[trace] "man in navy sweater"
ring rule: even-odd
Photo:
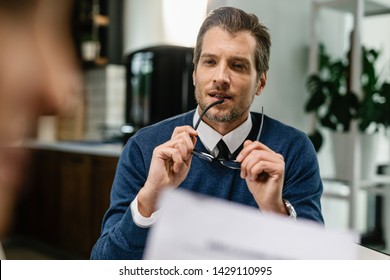
[[[104,218],[102,233],[91,253],[91,259],[142,259],[148,230],[158,218],[159,213],[156,206],[161,190],[168,188],[181,188],[258,208],[262,211],[277,213],[294,218],[307,219],[323,223],[320,201],[323,189],[316,154],[310,141],[304,133],[270,118],[261,113],[249,112],[254,97],[261,94],[266,84],[271,41],[267,28],[261,24],[256,16],[235,8],[223,7],[211,12],[200,28],[194,52],[194,66],[193,79],[198,106],[196,110],[168,119],[140,130],[127,143],[120,158],[111,194],[111,204]],[[222,138],[224,144],[218,144]]]

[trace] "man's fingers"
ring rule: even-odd
[[[279,163],[272,162],[266,161],[260,161],[249,167],[246,170],[247,177],[252,181],[268,179],[270,177],[277,177],[279,173],[280,174],[283,174],[283,167],[284,166]]]
[[[183,133],[183,136],[178,136],[178,137],[174,139],[169,141],[168,146],[178,150],[183,159],[188,159],[188,157],[192,155],[192,152],[194,148],[194,145],[191,139],[188,135],[184,135]]]
[[[166,165],[168,165],[168,169],[172,169],[173,172],[177,173],[180,169],[181,166],[183,162],[183,159],[180,153],[179,149],[172,147],[168,147],[164,146],[166,147],[159,147],[155,150],[156,156],[166,162]]]
[[[282,155],[276,153],[269,149],[265,150],[252,150],[247,154],[245,158],[242,159],[241,166],[241,172],[240,176],[245,179],[248,175],[253,181],[257,179],[259,174],[263,173],[267,173],[271,175],[277,174],[284,171],[284,159]]]
[[[236,161],[242,162],[244,158],[245,158],[254,150],[262,150],[272,152],[274,151],[270,149],[270,148],[258,141],[245,140],[242,151],[239,154],[236,159],[238,160]]]
[[[190,126],[180,126],[175,128],[172,134],[171,139],[173,139],[179,136],[180,134],[185,133],[189,135],[191,139],[196,138],[197,134],[198,135],[197,131],[196,131]]]

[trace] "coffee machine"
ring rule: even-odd
[[[193,57],[193,48],[179,46],[163,45],[159,45],[134,51],[125,56],[126,76],[126,96],[125,123],[122,129],[125,143],[137,130],[143,127],[157,122],[167,118],[190,110],[196,108],[196,103],[194,95],[194,88],[192,79],[193,67],[192,59]]]

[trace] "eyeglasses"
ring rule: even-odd
[[[211,162],[215,160],[219,161],[222,165],[230,169],[239,170],[241,169],[241,163],[236,160],[230,160],[214,157],[214,156],[210,154],[205,152],[197,151],[194,149],[192,153],[197,156],[201,159],[206,161]],[[223,100],[219,100],[211,104],[204,110],[194,127],[196,131],[203,117],[208,110],[215,105],[223,103]],[[256,138],[259,142],[260,139],[261,133],[262,132],[264,116],[263,112],[263,108],[262,106],[261,116],[262,114],[261,121],[259,131]]]

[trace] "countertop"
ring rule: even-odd
[[[106,143],[102,142],[80,141],[28,141],[24,146],[31,149],[38,149],[58,151],[65,152],[85,154],[116,157],[119,157],[124,147],[122,143]]]

